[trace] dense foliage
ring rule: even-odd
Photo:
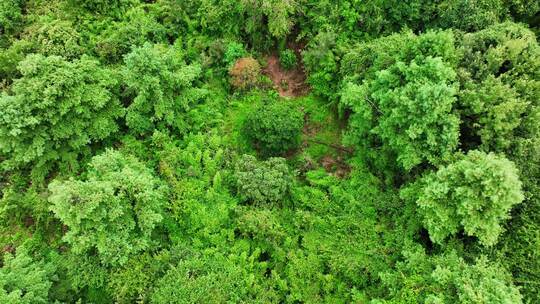
[[[122,115],[123,111],[114,92],[117,81],[111,72],[99,66],[98,62],[88,57],[70,62],[59,56],[45,56],[37,54],[28,56],[19,65],[22,77],[14,82],[11,88],[13,95],[4,94],[0,100],[2,111],[0,129],[0,148],[8,157],[3,164],[9,168],[20,167],[31,163],[33,172],[47,170],[58,162],[65,170],[78,168],[77,156],[89,150],[91,144],[99,142],[118,130],[116,119]]]
[[[293,68],[297,65],[297,60],[296,55],[293,50],[289,49],[287,49],[280,52],[279,57],[281,66],[288,70],[292,69]]]
[[[405,260],[397,264],[395,270],[381,274],[382,282],[390,288],[390,300],[375,303],[522,303],[522,297],[517,288],[511,285],[511,277],[497,265],[490,264],[485,256],[481,256],[471,263],[466,262],[453,251],[438,256],[430,257],[421,249],[416,248],[402,252]]]
[[[540,1],[530,0],[359,1],[355,0],[152,0],[0,0],[0,303],[407,303],[443,304],[540,303]]]
[[[463,229],[466,235],[477,237],[483,245],[494,245],[501,231],[501,221],[507,219],[509,211],[513,205],[520,203],[523,199],[520,183],[515,165],[503,157],[499,157],[492,153],[488,154],[473,150],[461,159],[426,176],[419,180],[418,193],[414,193],[415,187],[403,190],[406,196],[413,196],[417,204],[424,223],[433,241],[439,243],[443,242],[445,238],[458,232]]]
[[[183,132],[187,128],[184,124],[184,119],[181,114],[190,110],[197,102],[205,97],[206,92],[194,86],[194,81],[201,75],[201,68],[197,65],[186,65],[182,59],[182,53],[175,46],[171,47],[160,45],[145,44],[141,47],[135,48],[125,56],[125,66],[123,72],[123,79],[129,91],[133,91],[134,99],[127,108],[126,123],[129,128],[138,133],[149,132],[157,128],[172,127]]]
[[[256,108],[247,116],[244,126],[246,137],[250,139],[255,148],[261,151],[262,155],[281,155],[299,146],[301,133],[303,124],[303,114],[297,109],[288,104],[279,102],[271,102],[270,104],[266,104]]]
[[[132,254],[148,248],[152,243],[150,237],[155,226],[163,220],[162,211],[166,190],[147,168],[132,157],[125,157],[118,152],[110,150],[102,154],[94,157],[89,165],[88,176],[84,181],[71,180],[62,182],[56,180],[50,183],[49,188],[51,192],[49,199],[52,205],[51,210],[69,230],[63,238],[71,247],[73,252],[79,254],[95,249],[103,264],[123,264]],[[110,244],[116,244],[111,249]]]
[[[248,199],[256,203],[276,203],[283,200],[290,190],[292,182],[292,175],[286,163],[286,160],[282,158],[271,158],[265,161],[260,162],[254,157],[250,155],[245,155],[238,160],[235,171],[238,187],[238,192],[240,196],[244,196]]]
[[[3,265],[0,269],[0,300],[4,303],[19,303],[23,304],[38,303],[48,303],[48,294],[52,284],[51,279],[55,270],[53,264],[46,264],[42,261],[34,261],[25,248],[19,246],[16,255],[9,253],[5,253],[3,260]]]

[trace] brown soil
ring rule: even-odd
[[[297,97],[306,95],[309,91],[309,87],[306,83],[306,76],[304,68],[300,61],[295,69],[289,70],[283,69],[280,64],[278,54],[272,54],[266,57],[267,65],[262,72],[269,77],[273,83],[276,89],[282,97]],[[297,54],[297,58],[302,58],[299,56],[301,49],[295,47],[295,51]]]
[[[347,176],[350,173],[351,169],[344,160],[342,156],[333,157],[329,155],[326,155],[320,160],[321,164],[326,171],[331,174],[339,178],[343,178]]]
[[[24,222],[24,226],[27,228],[28,228],[34,225],[35,224],[34,219],[30,216],[29,216],[25,218]]]
[[[5,245],[2,249],[2,252],[5,253],[9,253],[14,254],[15,252],[15,247],[11,246],[13,245],[7,244],[9,245]]]

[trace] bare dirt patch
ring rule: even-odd
[[[4,253],[8,253],[15,254],[15,247],[10,244],[8,244],[3,247],[1,251]]]
[[[325,155],[320,161],[321,164],[325,170],[327,172],[339,178],[343,178],[346,177],[350,173],[351,169],[345,161],[343,157],[341,155],[336,157],[333,157],[329,155]]]
[[[278,55],[274,53],[266,56],[267,66],[263,69],[263,73],[269,77],[273,83],[280,96],[285,97],[294,97],[305,96],[309,91],[309,87],[306,83],[306,74],[303,65],[299,62],[296,68],[289,70],[283,69],[280,64]],[[299,50],[297,50],[297,57],[299,53]]]

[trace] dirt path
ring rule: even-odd
[[[281,96],[286,97],[297,97],[306,95],[309,91],[309,86],[305,83],[306,77],[303,66],[299,63],[296,68],[288,71],[281,67],[278,56],[276,54],[272,54],[266,57],[267,65],[262,72],[270,78]]]

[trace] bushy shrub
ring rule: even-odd
[[[71,22],[67,21],[54,20],[43,24],[38,24],[34,27],[29,29],[26,37],[25,38],[32,42],[38,53],[48,56],[55,55],[64,57],[68,59],[75,59],[81,56],[85,49],[81,46],[82,40],[81,34],[77,32]]]
[[[261,74],[261,67],[257,60],[251,57],[244,57],[246,58],[241,58],[236,61],[229,71],[229,75],[231,76],[231,83],[234,88],[240,90],[248,90],[253,88],[257,86],[259,82]]]
[[[178,264],[170,269],[157,283],[150,302],[155,304],[168,303],[174,304],[203,303],[238,303],[249,302],[249,285],[246,274],[242,268],[223,254],[219,253],[211,254],[189,253]]]
[[[205,134],[188,135],[185,140],[185,145],[177,146],[171,142],[166,144],[163,150],[159,152],[159,166],[160,172],[175,191],[168,206],[169,214],[178,221],[178,227],[182,228],[183,234],[171,233],[170,237],[173,241],[178,240],[184,240],[185,234],[190,235],[194,238],[199,238],[199,242],[215,244],[227,238],[227,234],[222,232],[230,227],[230,218],[232,211],[238,200],[229,190],[226,186],[232,184],[232,179],[230,160],[231,156],[228,147],[224,145],[225,139],[219,131]]]
[[[244,155],[237,161],[235,173],[237,181],[237,190],[239,195],[249,201],[256,203],[276,203],[282,201],[288,194],[292,185],[293,175],[288,166],[285,159],[281,158],[271,158],[265,161],[259,161],[254,157],[250,155]]]
[[[149,295],[156,281],[165,271],[166,264],[162,261],[163,258],[158,255],[148,253],[144,253],[131,258],[121,267],[115,268],[115,270],[111,275],[107,285],[110,293],[116,301],[116,303],[131,303],[142,300],[147,303],[149,299]]]
[[[418,245],[416,248],[403,250],[404,260],[397,263],[394,270],[381,274],[382,283],[388,290],[387,295],[388,301],[377,300],[371,303],[377,304],[392,303],[424,303],[428,304],[473,303],[477,304],[500,303],[522,303],[522,297],[517,287],[513,285],[511,276],[500,264],[491,262],[484,256],[479,256],[472,264],[466,261],[453,251],[433,256],[427,255]]]
[[[26,249],[22,247],[18,247],[15,255],[6,252],[3,258],[0,269],[0,303],[19,304],[50,303],[48,295],[51,287],[55,268],[52,264],[41,261],[35,261],[29,254]]]
[[[300,138],[304,121],[302,112],[290,105],[284,102],[273,102],[273,103],[257,107],[248,115],[244,124],[244,132],[255,148],[259,150],[262,154],[271,156],[282,155],[292,149],[298,148],[300,143]]]
[[[21,0],[2,0],[0,3],[0,35],[10,34],[12,32],[17,29],[20,24],[21,24],[22,18],[21,6],[22,2]]]
[[[296,55],[294,51],[290,49],[283,50],[285,51],[280,52],[279,57],[281,66],[287,70],[293,69],[297,64],[297,59]]]
[[[246,56],[247,54],[243,44],[236,42],[230,42],[227,46],[225,52],[223,56],[223,60],[226,66],[230,67],[239,59]]]

